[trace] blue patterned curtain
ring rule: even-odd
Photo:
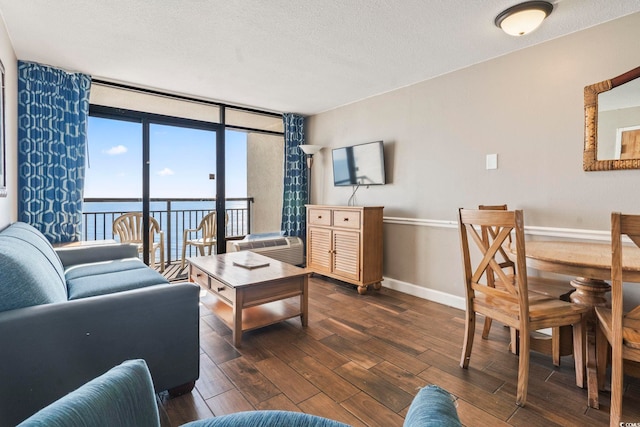
[[[282,219],[281,228],[286,236],[296,236],[306,239],[306,212],[305,205],[308,201],[307,186],[307,168],[304,154],[298,147],[305,143],[304,117],[291,113],[283,113],[284,129],[284,185]]]
[[[18,92],[18,215],[19,220],[30,224],[37,228],[53,243],[80,240],[82,227],[82,205],[85,169],[85,157],[89,106],[90,76],[69,72],[38,64],[19,61]]]

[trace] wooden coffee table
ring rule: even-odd
[[[189,258],[189,278],[216,297],[213,312],[231,328],[233,335],[233,345],[239,347],[243,332],[266,326],[299,316],[303,327],[308,325],[308,278],[310,274],[308,270],[275,260],[253,252],[243,251],[224,254]],[[299,297],[298,303],[288,299]]]

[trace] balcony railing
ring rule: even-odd
[[[174,260],[180,260],[182,256],[183,233],[184,229],[195,229],[205,215],[214,210],[216,199],[176,198],[169,199],[157,198],[151,198],[150,215],[157,220],[165,236],[165,245],[166,263],[170,263]],[[126,213],[142,211],[142,201],[138,199],[116,198],[85,198],[83,217],[83,240],[90,240],[117,239],[113,236],[112,225],[114,220],[119,216]],[[239,239],[250,233],[251,227],[251,204],[254,198],[227,198],[225,211],[229,217],[225,232],[226,239]],[[193,246],[187,246],[187,256],[199,255]]]

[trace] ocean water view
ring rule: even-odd
[[[182,230],[197,228],[202,218],[215,209],[215,200],[165,200],[150,202],[150,215],[155,218],[164,234],[165,252],[165,262],[180,260],[184,235]],[[142,201],[115,201],[114,198],[107,201],[86,201],[83,205],[83,240],[95,240],[112,239],[119,241],[118,237],[113,235],[112,226],[115,219],[125,213],[142,211]],[[226,211],[228,218],[225,235],[229,237],[249,234],[250,220],[250,199],[226,201]],[[186,256],[195,256],[196,248],[188,245]],[[190,238],[196,238],[195,233],[191,233]],[[159,242],[159,236],[155,235],[155,241]]]
[[[196,229],[204,216],[215,209],[216,177],[220,173],[216,169],[216,133],[210,130],[191,127],[183,124],[150,123],[146,126],[136,121],[90,116],[88,126],[87,162],[84,193],[85,201],[83,208],[83,240],[114,239],[112,228],[114,220],[124,213],[142,211],[142,192],[145,173],[149,192],[151,196],[150,215],[157,220],[164,236],[165,248],[165,260],[175,261],[182,257],[183,229]],[[241,236],[250,232],[250,200],[247,196],[247,132],[225,130],[225,163],[232,166],[225,170],[226,213],[228,217],[225,235],[229,237]],[[147,170],[143,165],[145,146],[148,151]],[[143,138],[143,129],[148,130],[147,139]],[[195,248],[188,245],[188,249],[194,255]],[[189,238],[201,237],[191,234]]]

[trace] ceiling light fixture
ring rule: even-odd
[[[542,22],[553,10],[553,4],[546,1],[529,1],[513,6],[505,10],[495,18],[495,25],[510,35],[517,36],[521,36],[531,32],[537,28]]]

